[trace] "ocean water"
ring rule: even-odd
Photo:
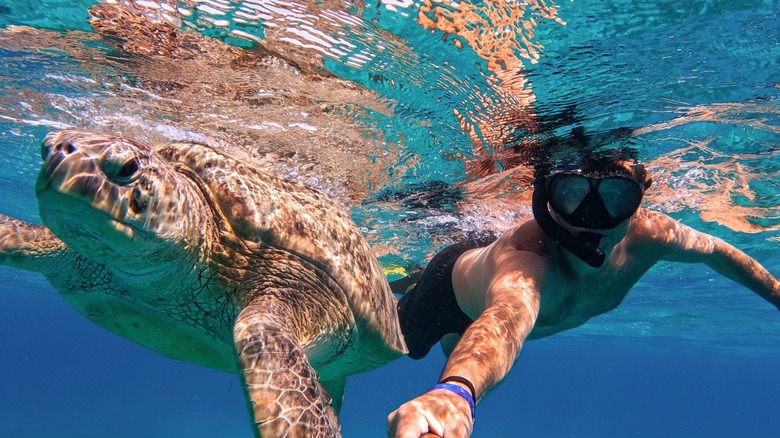
[[[76,127],[122,133],[150,141],[188,138],[209,141],[252,158],[287,176],[322,188],[349,206],[392,279],[404,268],[424,264],[438,248],[474,231],[498,232],[529,216],[527,187],[507,153],[553,137],[567,139],[573,127],[582,127],[595,138],[628,127],[654,181],[644,205],[729,241],[780,275],[780,189],[780,4],[776,1],[720,1],[578,0],[446,4],[397,0],[381,2],[178,2],[191,13],[175,25],[226,43],[210,50],[148,54],[94,32],[86,20],[92,1],[0,1],[0,213],[39,224],[33,186],[40,163],[40,142],[49,130]],[[780,428],[780,387],[774,375],[780,367],[780,314],[762,299],[702,266],[662,263],[640,281],[619,308],[569,332],[527,343],[511,374],[478,405],[474,436],[575,437],[770,437]],[[0,267],[0,437],[250,437],[249,420],[237,377],[166,358],[97,327],[71,309],[39,275]],[[424,361],[400,360],[349,380],[341,417],[344,437],[384,436],[386,414],[435,383],[445,358],[436,348]],[[243,69],[223,60],[231,47],[245,50],[255,44],[323,79],[312,80],[272,62]],[[249,21],[246,11],[263,11]]]

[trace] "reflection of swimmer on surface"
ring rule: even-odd
[[[507,375],[525,340],[540,338],[582,325],[591,318],[609,311],[619,305],[633,285],[656,263],[662,260],[690,263],[703,263],[722,275],[747,287],[780,309],[780,284],[776,278],[748,255],[718,238],[688,227],[663,214],[639,208],[644,192],[651,185],[644,168],[625,151],[608,156],[589,154],[574,166],[556,166],[548,163],[536,165],[533,201],[534,219],[513,228],[491,243],[462,243],[446,249],[433,259],[417,284],[399,302],[399,315],[411,358],[422,358],[439,339],[449,356],[438,386],[402,406],[388,416],[389,435],[395,437],[418,437],[428,433],[449,437],[469,436],[473,428],[474,404]]]

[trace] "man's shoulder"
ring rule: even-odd
[[[531,219],[515,226],[504,233],[494,244],[512,250],[539,252],[539,248],[547,241],[548,237],[539,227],[535,220]]]
[[[636,213],[633,219],[633,223],[637,223],[649,228],[656,227],[674,227],[677,221],[669,216],[663,213],[643,208],[640,208]]]
[[[530,220],[517,225],[507,230],[499,237],[495,241],[484,247],[474,249],[465,254],[459,261],[462,266],[469,266],[474,263],[480,264],[484,266],[490,265],[494,265],[498,259],[506,259],[508,253],[513,253],[511,259],[520,256],[524,253],[541,255],[548,238],[533,220]]]
[[[635,240],[642,241],[665,241],[682,226],[674,219],[663,213],[645,209],[639,209],[632,221],[628,236]]]

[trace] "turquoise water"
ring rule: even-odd
[[[528,44],[517,44],[511,52],[520,63],[509,79],[522,78],[533,95],[532,111],[546,132],[565,137],[574,125],[595,133],[622,127],[633,128],[642,157],[656,182],[645,205],[727,240],[779,274],[780,173],[780,5],[772,1],[570,1],[556,4],[558,22],[528,8],[525,15],[537,24]],[[751,293],[702,267],[661,264],[643,278],[619,308],[569,332],[527,344],[511,375],[478,406],[475,436],[602,437],[649,436],[776,436],[780,391],[774,375],[780,364],[780,326],[776,310]],[[348,204],[387,267],[421,264],[439,247],[475,230],[499,231],[528,215],[528,208],[513,195],[524,190],[502,176],[469,174],[465,161],[483,157],[501,171],[509,167],[495,157],[512,144],[533,136],[522,122],[497,142],[488,129],[528,104],[495,81],[499,74],[460,37],[425,30],[415,21],[418,6],[368,2],[361,7],[342,7],[343,13],[358,20],[332,30],[344,42],[324,57],[324,69],[370,90],[372,99],[344,98],[343,115],[352,115],[372,150],[351,150],[356,160],[369,156],[369,167],[342,162],[359,183],[343,189],[339,175],[307,174],[304,166],[281,169],[329,191]],[[39,143],[48,131],[69,126],[130,133],[145,139],[198,138],[219,142],[261,135],[249,125],[291,123],[277,135],[294,146],[308,139],[292,127],[319,127],[318,135],[348,138],[343,131],[327,133],[316,114],[278,113],[247,99],[222,101],[211,95],[185,96],[183,86],[153,70],[142,55],[129,55],[93,33],[85,19],[91,2],[0,2],[0,55],[2,59],[0,98],[0,213],[39,223],[33,184],[40,164]],[[39,276],[0,267],[0,436],[147,437],[249,437],[248,420],[237,377],[164,358],[92,325],[71,309]],[[345,436],[383,436],[387,413],[434,383],[445,358],[436,350],[423,361],[401,360],[350,380],[341,417]],[[190,26],[207,35],[228,39],[235,27],[195,25]],[[473,125],[484,152],[461,129],[453,109]],[[203,82],[247,81],[240,77],[203,70]],[[259,37],[269,37],[260,24],[239,27]],[[335,153],[324,143],[315,163]],[[15,26],[31,26],[41,33],[21,33]],[[364,167],[374,174],[369,178],[353,172]],[[524,57],[519,49],[531,47],[536,55]],[[246,47],[246,39],[229,39],[230,43]]]

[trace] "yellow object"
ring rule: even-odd
[[[401,277],[406,277],[408,274],[405,267],[396,264],[392,264],[387,266],[383,266],[383,269],[385,276],[397,275]]]

